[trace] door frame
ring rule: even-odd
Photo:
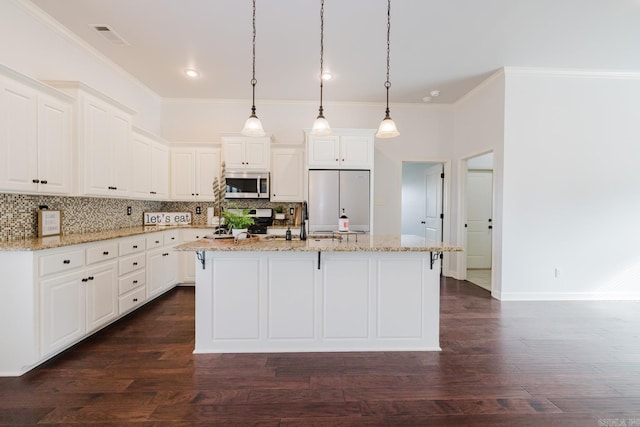
[[[444,174],[442,194],[442,212],[444,216],[442,223],[443,242],[451,242],[451,229],[452,225],[451,218],[451,189],[452,159],[431,159],[417,160],[413,159],[411,160],[401,160],[401,163],[417,163],[442,164]],[[456,271],[451,269],[451,257],[454,256],[455,252],[443,252],[442,273],[443,276],[452,277],[456,277]]]
[[[463,250],[457,258],[458,262],[457,278],[463,280],[467,280],[467,261],[466,257],[468,241],[465,224],[467,224],[467,206],[466,199],[467,194],[468,162],[470,159],[491,153],[495,153],[494,149],[489,149],[465,157],[459,160],[459,185],[458,202],[459,212],[457,228],[457,234]],[[491,288],[492,296],[496,286],[496,275],[494,269],[496,264],[495,253],[495,233],[491,234]],[[495,196],[496,192],[495,183],[495,179],[492,180],[492,217],[494,229],[495,229]],[[495,175],[495,162],[494,160],[493,172]]]

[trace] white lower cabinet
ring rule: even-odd
[[[41,356],[45,357],[55,351],[63,349],[88,333],[93,331],[104,325],[117,316],[117,265],[115,261],[109,261],[90,268],[84,268],[73,273],[60,275],[40,281],[41,299]]]
[[[177,284],[179,268],[179,253],[172,250],[179,241],[180,230],[174,229],[155,233],[38,251],[0,251],[0,270],[6,283],[11,283],[10,292],[0,293],[0,342],[4,344],[0,356],[0,376],[17,376],[22,374],[141,305]]]
[[[179,280],[180,283],[186,283],[195,284],[195,252],[191,251],[187,251],[185,252],[180,252],[179,256],[180,260],[179,261],[180,265]],[[180,242],[183,243],[195,241],[204,238],[204,236],[214,233],[212,229],[185,229],[181,231],[181,237]]]
[[[170,230],[159,234],[155,234],[147,237],[147,248],[152,247],[150,243],[160,246],[158,242],[162,242],[163,246],[147,251],[146,259],[147,269],[147,298],[152,298],[160,294],[174,286],[178,283],[179,265],[178,253],[173,250],[173,247],[179,243],[179,230]]]
[[[63,348],[84,336],[86,331],[85,314],[86,288],[83,281],[84,273],[80,271],[75,273],[69,274],[46,280],[40,281],[41,302],[40,300],[41,357],[45,357]]]

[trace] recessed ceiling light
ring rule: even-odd
[[[193,69],[185,69],[184,71],[185,75],[191,78],[196,78],[200,76],[200,74],[197,70]]]
[[[325,71],[322,75],[322,79],[326,81],[331,79],[333,78],[333,74],[331,72]]]
[[[430,93],[431,97],[438,97],[440,95],[440,91],[438,90],[432,90]]]

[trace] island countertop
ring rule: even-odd
[[[337,233],[333,235],[310,235],[308,239],[304,241],[297,239],[287,241],[281,236],[266,236],[261,238],[241,239],[220,239],[206,238],[178,245],[174,249],[180,251],[235,251],[252,252],[263,251],[267,252],[296,251],[303,252],[307,251],[318,252],[460,252],[463,248],[440,242],[428,241],[419,236],[409,235],[370,235],[366,234],[350,235],[341,235]]]

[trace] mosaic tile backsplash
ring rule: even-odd
[[[40,206],[47,206],[50,210],[62,210],[62,234],[72,234],[130,227],[142,225],[143,211],[183,211],[192,212],[193,225],[207,225],[206,211],[208,207],[213,207],[213,202],[171,202],[85,197],[75,197],[15,194],[0,193],[0,241],[9,241],[37,237],[37,212]],[[236,203],[239,208],[272,208],[280,204],[284,206],[288,216],[288,207],[296,207],[298,203],[272,203],[266,200],[240,200]],[[197,206],[201,207],[201,214],[196,216],[195,211]],[[129,205],[132,209],[132,216],[126,213]]]

